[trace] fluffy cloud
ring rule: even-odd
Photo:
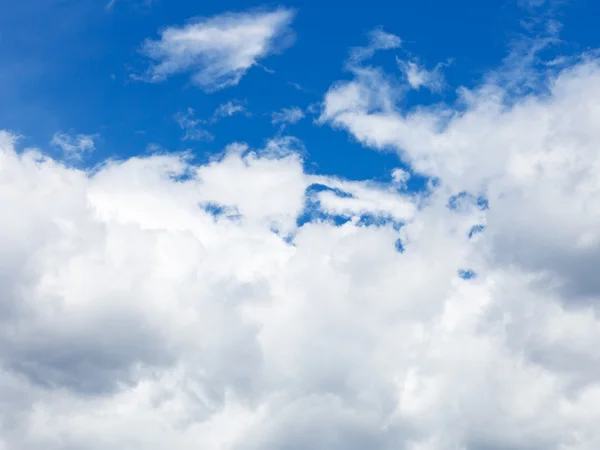
[[[279,9],[271,11],[230,14],[225,14],[201,20],[179,27],[169,27],[160,32],[160,40],[147,40],[142,47],[141,52],[153,61],[146,76],[141,78],[153,82],[162,81],[173,75],[181,73],[191,73],[191,82],[207,91],[214,91],[237,84],[248,70],[260,60],[275,52],[283,50],[292,43],[293,35],[289,28],[294,12],[288,9]]]
[[[96,134],[92,135],[81,134],[73,135],[63,132],[56,132],[51,140],[51,144],[64,152],[67,157],[76,159],[80,159],[84,153],[93,151],[95,148],[95,140],[99,137]]]
[[[32,448],[41,444],[56,448],[104,448],[115,444],[164,448],[171,445],[219,447],[264,439],[261,426],[281,435],[287,425],[271,423],[269,417],[280,407],[289,407],[288,421],[303,410],[304,402],[319,410],[321,401],[299,391],[326,375],[313,374],[316,380],[295,381],[286,364],[291,355],[281,333],[303,315],[309,320],[288,337],[297,340],[298,367],[310,372],[308,354],[302,350],[314,313],[306,301],[328,283],[322,275],[309,283],[308,290],[295,292],[306,271],[312,272],[312,247],[331,234],[343,248],[343,242],[363,233],[395,257],[394,242],[398,234],[390,226],[382,234],[352,225],[341,231],[327,221],[298,229],[297,218],[306,210],[307,192],[314,184],[331,183],[330,189],[346,188],[357,201],[381,196],[382,214],[414,213],[409,199],[404,200],[404,210],[386,211],[389,194],[377,186],[355,185],[304,174],[300,156],[283,148],[294,140],[282,139],[255,153],[240,143],[228,147],[223,157],[203,166],[192,166],[185,155],[163,155],[110,162],[89,173],[62,165],[34,151],[16,153],[12,136],[3,133],[0,156],[0,178],[7,186],[0,197],[2,208],[21,206],[0,227],[0,238],[4,249],[0,267],[2,299],[2,380],[0,394],[6,401],[13,396],[20,401],[10,402],[13,427],[8,424],[1,435],[6,448]],[[158,421],[164,424],[148,434],[141,430]],[[232,420],[240,425],[239,431],[231,430]],[[307,248],[296,256],[297,248]]]
[[[304,170],[301,144],[294,138],[280,138],[257,150],[240,143],[228,146],[220,157],[195,166],[188,155],[161,154],[108,162],[89,171],[68,167],[33,150],[21,150],[11,134],[0,133],[0,207],[9,213],[0,223],[0,362],[0,449],[212,448],[238,450],[296,448],[337,449],[545,449],[594,450],[600,445],[600,355],[599,286],[594,269],[600,261],[600,131],[600,62],[589,57],[549,75],[544,89],[517,98],[492,76],[476,89],[461,89],[461,104],[403,110],[397,105],[401,90],[379,70],[355,68],[353,80],[334,84],[325,99],[322,120],[350,132],[358,141],[377,149],[396,149],[406,169],[394,169],[390,185],[313,175]],[[432,179],[423,193],[408,193],[404,187],[412,172]],[[468,270],[478,275],[468,281],[459,275]]]
[[[539,89],[546,95],[531,94],[516,98],[510,95],[500,86],[489,82],[473,90],[461,89],[461,109],[437,105],[432,109],[422,108],[400,112],[391,105],[384,93],[393,90],[381,76],[376,91],[372,87],[373,83],[358,76],[354,81],[335,86],[327,95],[323,119],[348,130],[359,140],[376,148],[397,148],[400,156],[417,172],[438,179],[449,196],[468,191],[476,196],[485,196],[493,206],[487,215],[488,230],[483,243],[489,258],[506,264],[517,263],[524,269],[542,273],[574,295],[592,297],[600,293],[598,284],[588,268],[595,265],[599,242],[598,173],[600,165],[596,144],[600,136],[592,124],[596,119],[596,100],[600,94],[600,73],[598,61],[588,58],[553,75]],[[527,74],[531,68],[526,68],[519,75]]]

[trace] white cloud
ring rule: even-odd
[[[349,83],[335,86],[327,95],[324,119],[347,129],[360,141],[377,148],[396,148],[403,159],[417,171],[440,180],[449,194],[464,191],[486,195],[494,206],[489,213],[485,244],[489,246],[490,258],[506,263],[517,264],[524,269],[544,273],[573,295],[572,302],[578,297],[600,294],[599,286],[590,272],[583,268],[594,264],[598,241],[597,222],[600,212],[594,205],[598,202],[596,188],[600,163],[595,144],[600,137],[594,127],[600,73],[597,60],[587,58],[572,67],[563,70],[540,83],[538,73],[533,76],[541,95],[512,96],[512,84],[500,76],[490,77],[486,84],[474,90],[461,90],[461,111],[455,111],[451,106],[400,112],[382,103],[377,105],[377,94],[359,78]],[[526,65],[515,74],[520,79],[534,69]],[[524,52],[528,61],[536,61],[531,53]],[[509,73],[514,74],[514,61],[510,61]],[[344,94],[355,91],[355,97]],[[581,248],[571,243],[581,242]],[[376,99],[372,104],[366,99]]]
[[[51,140],[51,144],[62,150],[69,158],[80,159],[84,153],[92,152],[95,148],[95,141],[98,137],[97,133],[92,135],[82,134],[78,134],[74,135],[64,132],[56,132]]]
[[[290,108],[283,108],[279,111],[273,112],[271,115],[273,125],[274,124],[292,124],[296,123],[304,118],[305,116],[304,112],[300,108],[295,106]]]
[[[356,79],[334,84],[325,99],[322,119],[347,130],[359,141],[374,148],[396,149],[407,169],[394,169],[390,185],[308,174],[303,168],[301,142],[287,136],[272,141],[259,151],[237,142],[207,164],[193,165],[188,155],[163,154],[108,162],[89,172],[59,164],[37,151],[15,149],[15,136],[0,132],[0,208],[11,213],[0,222],[0,417],[6,418],[0,434],[0,449],[211,448],[233,450],[296,448],[339,449],[547,449],[596,450],[600,442],[600,352],[599,285],[596,274],[600,252],[600,61],[589,57],[548,77],[548,90],[515,97],[512,89],[490,77],[478,88],[461,91],[460,104],[402,110],[397,103],[397,87],[380,70],[355,71]],[[434,178],[426,193],[409,195],[397,189],[414,172]],[[461,280],[460,270],[477,272],[475,279]],[[482,208],[477,196],[486,196],[490,208]],[[476,237],[470,235],[474,226],[486,226]]]
[[[225,14],[201,20],[179,27],[170,27],[160,31],[160,40],[147,40],[142,47],[142,52],[153,61],[145,78],[149,81],[162,81],[173,75],[181,73],[191,73],[191,82],[209,92],[238,84],[247,71],[260,60],[275,52],[282,50],[291,44],[293,35],[288,27],[293,18],[294,12],[288,9],[278,9],[271,11],[229,14]]]
[[[600,286],[590,268],[596,266],[600,252],[600,201],[599,197],[600,156],[596,148],[600,140],[594,124],[600,117],[595,106],[600,98],[600,64],[589,57],[557,73],[536,73],[536,51],[545,45],[534,41],[532,50],[522,53],[524,60],[509,59],[505,72],[487,78],[485,84],[473,90],[461,89],[461,104],[455,109],[451,106],[439,106],[403,111],[396,107],[394,97],[381,94],[396,89],[385,77],[379,77],[380,83],[375,83],[358,72],[355,80],[334,85],[326,96],[323,119],[346,129],[361,142],[378,149],[395,148],[412,169],[439,180],[438,195],[448,196],[466,191],[487,197],[491,206],[480,219],[487,227],[474,247],[479,261],[472,264],[484,270],[500,291],[524,307],[520,314],[507,305],[494,307],[499,315],[494,320],[512,320],[513,313],[520,317],[518,325],[497,324],[508,340],[516,339],[513,350],[526,352],[530,360],[543,369],[551,382],[571,386],[581,392],[595,392],[596,386],[589,381],[593,376],[576,362],[582,353],[557,338],[534,350],[526,338],[532,325],[521,314],[556,314],[550,327],[569,320],[593,320],[586,343],[600,326],[590,310],[597,310]],[[514,288],[507,279],[515,276],[528,286],[529,294],[508,293]],[[531,90],[542,93],[515,97],[512,81],[529,85]],[[572,448],[592,448],[598,437],[588,437]],[[505,445],[516,448],[528,446],[506,437]],[[544,295],[550,295],[554,300],[542,307]],[[599,370],[595,357],[588,353],[594,362],[592,372]],[[568,447],[569,437],[565,436],[557,439]],[[556,369],[565,378],[558,382]],[[443,446],[432,441],[432,448]],[[500,442],[502,438],[495,435],[494,440]],[[559,447],[556,441],[548,447]]]

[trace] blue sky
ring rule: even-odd
[[[428,67],[451,61],[443,70],[447,87],[434,95],[415,92],[403,99],[401,107],[405,109],[422,102],[452,101],[457,87],[474,85],[506,55],[510,41],[527,33],[521,22],[547,13],[548,8],[531,7],[511,1],[474,1],[370,2],[292,2],[282,5],[295,11],[292,27],[296,37],[294,44],[280,54],[270,55],[260,61],[272,74],[257,66],[248,71],[238,84],[209,94],[191,85],[186,74],[178,74],[161,83],[134,82],[129,75],[144,71],[149,62],[138,52],[145,39],[156,39],[160,29],[182,25],[194,17],[208,17],[224,13],[278,6],[260,3],[234,2],[205,3],[178,1],[116,0],[113,5],[100,1],[32,0],[6,6],[0,20],[0,54],[3,64],[0,100],[3,105],[0,120],[5,127],[25,136],[27,145],[46,146],[56,131],[97,135],[95,153],[87,160],[88,164],[113,155],[121,157],[144,152],[149,143],[171,150],[191,149],[198,155],[217,152],[232,141],[245,141],[256,147],[277,132],[271,122],[271,114],[283,108],[317,106],[333,81],[349,77],[343,66],[351,47],[365,45],[367,32],[378,27],[403,39],[403,48],[376,56],[377,63],[394,72],[395,56],[410,59],[415,58]],[[365,151],[344,134],[312,123],[316,114],[307,114],[307,118],[287,128],[286,132],[302,139],[309,151],[308,163],[321,173],[336,174],[354,179],[383,178],[396,163],[396,156]],[[592,21],[600,7],[592,2],[570,2],[552,14],[563,23],[563,42],[555,50],[564,52],[574,47],[580,50],[598,46],[598,36],[594,33]],[[231,100],[242,101],[252,117],[240,115],[223,120],[211,126],[212,141],[180,141],[181,132],[173,116],[192,107],[198,118],[209,118],[218,106]]]
[[[267,3],[146,0],[30,0],[0,5],[0,450],[172,450],[303,450],[597,450],[600,446],[600,100],[600,3],[585,0],[297,2]]]

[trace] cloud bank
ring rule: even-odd
[[[0,134],[0,208],[9,212],[0,223],[0,349],[1,449],[227,449],[386,449],[427,450],[541,449],[596,450],[600,444],[600,357],[599,284],[595,269],[600,261],[600,61],[587,57],[545,75],[543,88],[517,97],[494,76],[473,89],[461,89],[458,104],[402,110],[397,104],[403,90],[377,68],[353,68],[353,79],[333,84],[325,98],[321,119],[374,149],[394,149],[409,170],[394,169],[387,185],[314,175],[305,171],[297,140],[282,137],[257,150],[237,142],[212,161],[198,166],[187,154],[160,154],[109,162],[87,171],[69,167],[34,150],[23,150],[9,133]],[[421,193],[409,192],[403,187],[413,173],[432,180]]]

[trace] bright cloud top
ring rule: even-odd
[[[178,27],[170,27],[160,31],[160,40],[147,40],[142,47],[142,53],[153,61],[148,71],[146,79],[153,82],[162,81],[175,74],[190,73],[192,83],[209,92],[238,84],[246,72],[260,60],[277,51],[281,51],[292,43],[293,37],[289,27],[294,15],[293,11],[286,9],[280,9],[268,12],[226,14],[205,19]]]

